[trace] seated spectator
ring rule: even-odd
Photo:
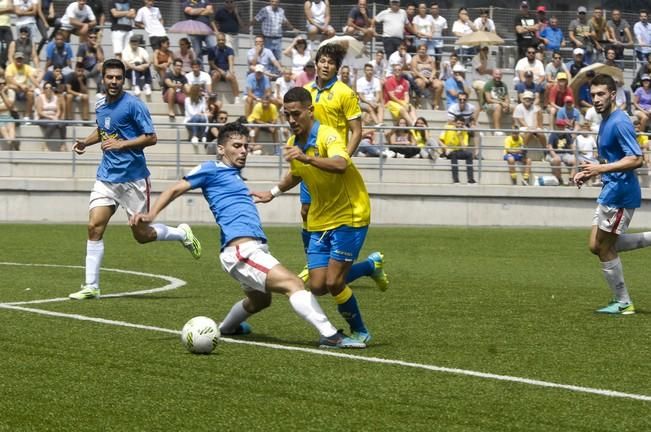
[[[559,50],[567,45],[562,30],[558,24],[558,19],[556,16],[552,16],[549,20],[548,24],[539,33],[540,39],[544,45],[546,53],[553,53],[551,54],[561,51]]]
[[[180,38],[179,41],[179,50],[174,52],[174,58],[177,59],[177,58],[182,60],[183,64],[182,73],[187,74],[192,71],[192,64],[197,58],[195,53],[191,46],[188,38]],[[198,63],[201,65],[201,62]]]
[[[72,72],[72,62],[75,58],[73,52],[69,43],[65,42],[64,32],[58,30],[53,41],[49,42],[46,48],[46,69],[50,70],[55,66],[61,67],[65,75]]]
[[[527,72],[531,72],[535,84],[544,85],[546,77],[545,74],[545,68],[542,62],[536,58],[537,51],[533,46],[526,49],[526,56],[517,62],[515,68],[514,85],[525,81]]]
[[[643,75],[641,78],[642,86],[635,90],[632,101],[635,108],[634,116],[640,121],[640,128],[642,132],[645,132],[648,125],[651,114],[651,76],[647,75]]]
[[[265,42],[264,36],[259,35],[255,37],[254,47],[250,48],[247,54],[247,60],[249,67],[249,72],[254,72],[257,65],[261,65],[264,67],[265,73],[270,79],[274,79],[278,77],[282,68],[282,67],[278,60],[274,55],[272,51],[264,46]]]
[[[271,83],[265,73],[264,67],[261,65],[256,65],[255,72],[248,74],[246,81],[246,88],[245,115],[248,117],[251,113],[255,104],[262,101],[263,96],[271,96],[272,90]]]
[[[411,71],[414,78],[415,85],[420,89],[419,93],[426,97],[431,97],[431,104],[434,110],[440,109],[443,84],[437,77],[438,74],[434,58],[427,54],[427,49],[426,45],[420,45],[417,49],[417,54],[412,58],[411,67]]]
[[[609,32],[612,45],[616,52],[616,59],[621,61],[624,57],[624,48],[633,48],[634,45],[633,40],[633,36],[631,31],[631,27],[627,21],[628,20],[622,18],[620,9],[613,8],[611,12],[611,19],[607,21],[607,25]]]
[[[524,75],[524,80],[519,82],[515,85],[515,89],[518,97],[518,101],[521,102],[522,94],[527,91],[533,93],[535,98],[534,102],[537,106],[542,107],[542,100],[544,91],[544,87],[534,82],[534,76],[531,71],[527,71]]]
[[[209,127],[206,135],[207,139],[206,150],[206,154],[216,154],[217,145],[216,144],[219,134],[220,127],[227,123],[229,118],[228,112],[222,109],[217,110],[215,116],[215,105],[209,102]]]
[[[574,144],[578,159],[577,164],[587,163],[595,163],[598,161],[597,146],[595,135],[591,134],[591,126],[589,122],[585,121],[581,125],[579,130],[580,132],[575,138],[575,144]],[[638,143],[642,144],[639,140],[640,136],[638,136]]]
[[[151,95],[151,90],[152,79],[149,54],[144,48],[140,47],[140,35],[135,35],[130,38],[129,44],[122,52],[122,61],[126,64],[127,74],[132,84],[134,96],[138,96],[142,89],[147,96]]]
[[[63,104],[54,90],[52,84],[46,83],[41,94],[36,98],[36,111],[37,119],[40,120],[39,125],[46,140],[45,143],[46,148],[51,151],[66,151],[66,147],[65,143],[66,137],[66,125],[60,121],[64,119]]]
[[[571,183],[574,176],[576,163],[574,155],[573,141],[572,134],[569,133],[555,132],[550,133],[549,141],[546,146],[546,151],[545,160],[552,166],[552,173],[557,179],[560,185],[565,184],[563,178],[561,170],[561,163],[570,168],[569,182]]]
[[[173,52],[170,48],[170,42],[168,36],[164,36],[156,41],[158,46],[153,53],[153,66],[155,71],[158,76],[159,83],[162,83],[169,69],[171,68],[174,58]]]
[[[344,65],[340,67],[339,71],[338,80],[345,84],[352,89],[356,88],[355,87],[355,81],[351,75],[350,71],[350,67],[346,65]]]
[[[647,62],[641,65],[638,69],[634,78],[631,83],[631,90],[634,91],[638,88],[642,86],[641,79],[643,75],[651,75],[651,52],[647,57],[646,55]]]
[[[389,68],[388,63],[384,56],[384,51],[380,49],[381,50],[376,51],[374,60],[370,62],[372,64],[374,71],[374,77],[379,79],[382,86],[386,77],[390,75],[391,71]]]
[[[326,39],[333,37],[335,34],[335,29],[330,24],[330,6],[328,0],[307,0],[304,4],[304,12],[306,20],[306,28],[308,36],[311,40]]]
[[[453,69],[458,63],[459,58],[456,53],[451,53],[447,61],[441,62],[440,73],[439,77],[444,83],[448,79],[454,76]]]
[[[617,54],[616,50],[612,47],[609,47],[605,49],[604,54],[604,60],[603,62],[605,65],[615,67],[622,70],[623,72],[623,66],[622,62],[617,59]]]
[[[85,42],[87,36],[95,27],[97,23],[96,17],[91,7],[87,4],[85,0],[79,0],[81,1],[72,2],[68,5],[60,21],[61,29],[64,40],[69,40],[70,34],[73,34],[79,36],[80,42]]]
[[[449,123],[445,126],[445,130],[439,135],[439,144],[441,148],[441,156],[445,156],[451,161],[452,177],[454,183],[459,183],[458,164],[459,159],[466,161],[467,179],[468,184],[475,184],[474,175],[473,162],[474,152],[468,148],[469,136],[465,126],[465,120],[461,117],[457,117],[453,123]]]
[[[261,101],[256,103],[251,113],[247,118],[247,122],[253,124],[277,124],[279,117],[277,106],[271,103],[271,99],[269,95],[264,95],[261,99]],[[250,129],[252,133],[250,143],[251,141],[250,152],[255,155],[259,155],[263,153],[263,146],[258,144],[258,140],[260,132],[263,131],[270,133],[272,136],[272,140],[275,145],[279,144],[278,135],[278,128],[274,127],[261,127],[252,126]]]
[[[178,58],[174,60],[171,70],[167,71],[162,87],[163,99],[167,104],[168,108],[168,115],[170,120],[175,120],[175,106],[179,107],[181,114],[184,115],[185,99],[186,99],[185,88],[188,82],[186,77],[182,72],[183,63],[182,60]]]
[[[408,125],[414,125],[416,118],[416,112],[414,107],[410,104],[409,93],[409,83],[403,75],[401,64],[393,64],[393,75],[387,78],[384,84],[383,91],[385,106],[389,111],[395,124],[397,124],[400,118],[404,118]]]
[[[480,16],[474,20],[473,24],[478,31],[482,31],[496,33],[496,27],[494,22],[489,16],[489,10],[485,8],[481,8],[479,12]]]
[[[479,114],[479,110],[472,104],[468,102],[469,95],[464,92],[459,92],[457,99],[457,102],[449,106],[447,113],[448,113],[448,122],[452,123],[459,117],[463,118],[465,126],[469,129],[468,136],[473,139],[473,143],[476,148],[478,148],[479,140],[479,134],[476,134],[473,129],[477,127],[477,125]]]
[[[151,48],[154,52],[160,48],[163,38],[167,38],[167,33],[164,26],[164,20],[159,8],[154,6],[154,0],[144,0],[144,6],[137,10],[134,22],[136,28],[143,28],[148,35]],[[162,80],[165,75],[164,73],[160,76]],[[170,66],[171,62],[172,58],[170,58]]]
[[[274,104],[280,109],[282,108],[284,95],[290,89],[296,86],[291,69],[288,67],[284,67],[282,76],[274,82],[273,87],[273,94],[271,99]],[[280,114],[282,118],[283,116],[282,111]]]
[[[575,48],[573,51],[573,60],[565,65],[569,71],[571,77],[575,77],[579,72],[583,68],[589,66],[584,61],[584,50],[581,48]]]
[[[579,110],[574,107],[574,101],[573,96],[569,95],[564,97],[564,106],[559,109],[556,116],[555,123],[556,127],[562,129],[575,131],[579,129],[579,125],[581,124],[581,114]]]
[[[473,58],[472,63],[472,69],[474,73],[474,79],[472,82],[472,87],[475,91],[480,107],[483,103],[483,89],[487,81],[491,79],[493,71],[496,67],[495,60],[489,55],[489,46],[483,45],[478,52]]]
[[[449,78],[445,81],[446,105],[448,107],[457,102],[457,97],[460,92],[470,94],[471,89],[465,78],[465,67],[460,64],[456,64],[453,69],[453,76]]]
[[[411,132],[417,145],[420,149],[419,153],[421,158],[428,158],[434,161],[438,158],[437,144],[437,140],[431,137],[429,129],[412,129]],[[414,125],[415,128],[428,128],[428,121],[423,117],[418,117]]]
[[[391,129],[385,132],[385,139],[391,152],[386,152],[386,157],[410,158],[420,154],[420,149],[416,144],[415,139],[404,118],[400,118],[396,129]]]
[[[314,81],[316,77],[316,70],[314,61],[310,60],[306,64],[303,69],[303,71],[294,78],[295,85],[298,87],[304,87],[305,85]]]
[[[293,39],[292,43],[283,51],[283,55],[291,59],[291,67],[292,73],[295,77],[303,71],[305,65],[312,59],[312,51],[308,48],[306,39],[300,35]]]
[[[422,97],[420,90],[416,85],[414,78],[411,72],[412,55],[407,52],[407,44],[402,41],[396,51],[389,56],[388,62],[391,75],[393,72],[393,67],[396,63],[401,66],[402,74],[405,79],[409,82],[411,92],[417,97]]]
[[[590,91],[590,82],[594,75],[593,73],[592,76],[588,75],[588,81],[580,87],[577,94],[578,100],[576,104],[578,109],[580,110],[582,114],[585,114],[589,108],[593,107],[592,97]]]
[[[69,120],[73,119],[74,103],[80,104],[79,105],[82,120],[86,121],[90,120],[89,105],[89,94],[85,70],[82,63],[77,63],[74,73],[66,77],[65,108],[65,117]]]
[[[52,69],[44,74],[41,82],[39,87],[43,87],[46,82],[52,85],[54,90],[57,95],[64,95],[66,91],[66,77],[63,73],[61,67],[57,66]]]
[[[515,107],[513,114],[514,126],[520,128],[523,132],[524,146],[531,149],[531,140],[536,139],[543,148],[547,146],[546,138],[543,132],[542,121],[542,112],[540,108],[534,104],[534,93],[527,91],[522,94],[522,102]]]
[[[354,156],[363,157],[381,157],[379,156],[388,157],[390,150],[385,148],[383,155],[383,152],[378,144],[374,142],[375,138],[375,129],[363,129],[359,147],[357,152]]]
[[[201,85],[191,85],[189,93],[185,100],[185,122],[190,137],[190,141],[193,146],[195,153],[199,153],[198,142],[207,143],[206,130],[206,126],[208,122],[207,113],[207,106],[206,99],[203,95]]]
[[[217,45],[209,50],[208,56],[210,64],[212,82],[216,83],[220,81],[226,81],[230,83],[232,94],[234,97],[234,103],[240,105],[240,93],[239,86],[235,70],[234,57],[234,50],[226,45],[226,35],[220,32],[217,36]]]
[[[376,35],[373,17],[367,7],[367,0],[358,0],[357,5],[350,10],[347,20],[346,25],[343,29],[343,31],[346,35],[350,35],[359,39],[365,42],[370,42]]]
[[[379,79],[374,76],[373,64],[367,63],[364,67],[364,76],[358,79],[356,83],[356,91],[358,95],[362,112],[371,119],[372,124],[379,125],[383,124],[384,112],[384,107],[382,101],[382,87]]]
[[[6,81],[8,86],[16,92],[16,100],[22,100],[26,101],[26,108],[24,114],[24,120],[30,120],[33,111],[34,97],[34,92],[38,85],[37,77],[39,72],[30,66],[24,64],[24,54],[19,51],[14,54],[14,62],[8,65],[5,74]]]
[[[13,59],[15,52],[19,51],[24,54],[25,64],[38,68],[39,64],[39,59],[36,51],[36,47],[31,37],[29,27],[25,26],[19,28],[19,35],[18,39],[11,41],[8,46],[7,58]]]
[[[586,112],[584,116],[585,122],[590,124],[590,127],[593,132],[598,132],[600,125],[602,121],[602,115],[597,113],[594,107],[590,107]]]
[[[636,134],[636,139],[643,153],[644,159],[644,166],[648,169],[651,165],[651,156],[649,142],[649,137],[642,132],[640,121],[636,118],[633,122]],[[592,147],[596,149],[596,144]]]
[[[19,150],[19,141],[15,140],[16,136],[15,126],[15,122],[11,113],[14,109],[14,105],[16,93],[13,89],[8,86],[4,74],[0,74],[0,137],[3,139],[0,142],[0,150]]]
[[[502,73],[500,69],[495,69],[493,72],[492,79],[485,84],[483,91],[483,98],[484,102],[483,109],[492,118],[493,124],[493,128],[497,130],[501,128],[501,123],[502,115],[510,113],[511,109],[510,100],[508,94],[508,88],[502,81]],[[504,133],[496,130],[495,135],[504,135]]]
[[[79,44],[76,57],[76,62],[80,62],[83,64],[87,78],[93,79],[98,87],[98,92],[102,91],[101,69],[105,58],[103,50],[98,41],[98,34],[92,31],[87,37],[86,42]]]
[[[545,68],[547,86],[549,89],[552,85],[557,83],[559,73],[562,72],[565,74],[565,77],[568,82],[571,77],[568,67],[562,62],[562,57],[560,52],[555,51],[552,55],[552,61],[547,64]]]
[[[527,151],[524,145],[524,140],[517,128],[511,134],[505,138],[504,145],[504,160],[507,162],[511,179],[513,185],[517,185],[517,181],[516,162],[522,165],[522,185],[527,186],[530,184],[531,160],[527,155]]]
[[[206,72],[202,70],[201,60],[196,59],[192,61],[191,71],[185,75],[187,82],[185,89],[187,95],[189,94],[191,86],[196,85],[200,86],[202,92],[205,96],[210,93],[212,89],[212,79],[210,75]]]

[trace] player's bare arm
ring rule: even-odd
[[[302,178],[294,176],[288,172],[280,181],[280,182],[269,191],[259,192],[251,192],[251,195],[254,199],[254,203],[265,203],[269,202],[286,191],[290,190],[300,183],[301,179]]]
[[[114,138],[110,138],[102,141],[101,147],[103,151],[112,150],[125,150],[133,148],[143,148],[157,144],[157,134],[143,134],[131,140],[122,140]]]
[[[147,224],[153,222],[158,214],[168,205],[177,198],[192,188],[189,182],[185,180],[181,180],[172,186],[164,191],[156,201],[148,213],[146,214],[139,213],[132,216],[129,222],[131,226],[134,226],[143,223]]]
[[[339,174],[343,174],[346,170],[348,166],[348,161],[344,158],[340,156],[335,156],[327,158],[310,156],[307,155],[296,146],[286,146],[284,149],[284,159],[289,162],[293,160],[297,160],[301,162],[315,167],[324,171]]]
[[[74,152],[81,155],[85,152],[86,147],[90,146],[99,142],[100,141],[98,129],[94,129],[86,138],[82,139],[77,139],[72,149]]]
[[[362,133],[362,126],[361,117],[347,121],[349,130],[351,132],[349,141],[347,147],[347,151],[350,156],[354,155],[358,148],[361,141]]]
[[[587,180],[591,178],[604,173],[626,171],[633,170],[642,166],[643,162],[643,156],[625,156],[624,158],[612,163],[603,164],[587,162],[580,164],[580,171],[574,176],[574,180],[578,187],[580,187]]]

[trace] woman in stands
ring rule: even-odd
[[[200,140],[204,145],[207,141],[206,134],[206,127],[204,124],[208,124],[208,111],[206,98],[202,94],[202,90],[200,85],[192,85],[188,96],[185,100],[185,123],[190,136],[190,140],[194,148],[195,153],[198,153],[199,148],[198,144]],[[202,123],[199,125],[189,125],[189,123]]]
[[[36,107],[37,119],[45,121],[38,123],[46,140],[45,145],[49,151],[66,151],[66,147],[65,143],[66,137],[66,125],[60,122],[64,117],[64,105],[60,99],[62,97],[55,93],[52,83],[45,83],[43,87],[43,92],[36,99]]]
[[[417,54],[412,59],[411,66],[411,70],[421,94],[429,93],[431,97],[431,104],[434,110],[438,110],[441,105],[441,97],[443,89],[443,83],[436,77],[437,73],[435,60],[427,52],[427,45],[423,44],[417,48]]]
[[[435,161],[438,157],[438,154],[436,150],[437,144],[437,140],[430,136],[430,131],[426,129],[412,129],[411,132],[414,138],[416,144],[420,150],[420,158],[429,158]],[[428,127],[428,121],[423,117],[418,117],[414,125],[417,128],[424,128]]]
[[[391,151],[395,153],[395,157],[400,158],[410,158],[419,154],[421,149],[416,144],[414,136],[408,128],[407,120],[401,117],[398,122],[398,129],[392,129],[386,133],[386,139],[390,147]],[[394,154],[388,154],[393,158]]]
[[[174,52],[173,59],[180,58],[183,62],[183,66],[182,70],[184,74],[191,72],[191,66],[196,57],[195,51],[191,48],[190,42],[188,38],[181,38],[179,41],[179,50]]]
[[[0,135],[2,138],[2,142],[0,142],[0,150],[19,150],[19,142],[15,140],[16,135],[15,128],[15,123],[10,111],[14,110],[15,94],[14,90],[8,87],[3,72],[0,78]]]
[[[292,73],[294,78],[303,71],[306,63],[311,59],[312,51],[308,48],[306,39],[301,36],[297,36],[287,48],[283,52],[284,55],[291,59],[291,65]]]
[[[636,89],[633,95],[633,104],[635,108],[635,112],[634,113],[640,123],[640,128],[642,132],[645,132],[651,115],[651,75],[646,74],[641,77],[642,86]]]
[[[170,48],[170,42],[168,37],[165,36],[160,38],[160,46],[154,51],[153,56],[153,62],[154,68],[158,75],[162,87],[162,82],[165,78],[167,71],[171,66],[174,58],[174,54]]]

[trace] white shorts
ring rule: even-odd
[[[223,269],[235,279],[240,282],[243,289],[249,291],[254,290],[262,292],[266,292],[266,280],[268,272],[274,267],[279,264],[278,260],[270,254],[268,244],[253,240],[240,244],[224,248],[220,255],[220,260]]]
[[[132,31],[111,31],[111,38],[113,49],[114,54],[121,54],[125,47],[129,44],[129,40],[132,34]]]
[[[111,183],[97,180],[94,185],[90,195],[89,206],[89,211],[95,207],[112,206],[122,206],[129,216],[139,213],[148,213],[150,204],[150,193],[151,189],[149,179],[147,178],[131,182],[117,183]]]
[[[636,209],[632,208],[627,209],[623,208],[610,207],[599,204],[596,209],[595,212],[592,225],[597,227],[603,231],[619,235],[625,233]]]

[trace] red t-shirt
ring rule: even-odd
[[[389,95],[389,91],[393,91],[396,98],[400,100],[405,100],[405,94],[408,94],[409,88],[409,82],[405,78],[401,76],[400,79],[396,79],[395,75],[391,75],[390,77],[386,79],[383,90],[384,98],[385,103],[392,100]]]

